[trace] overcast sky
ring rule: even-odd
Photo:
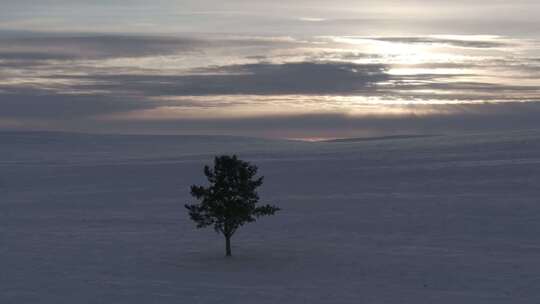
[[[461,133],[540,128],[540,2],[531,0],[511,1],[416,0],[412,1],[321,1],[317,0],[277,1],[175,1],[169,0],[147,1],[80,1],[74,0],[0,1],[0,130],[22,129],[122,133],[224,134],[294,138],[325,138],[413,133]]]
[[[330,1],[308,0],[283,1],[211,0],[157,0],[153,1],[131,0],[92,1],[70,0],[48,0],[32,1],[28,0],[6,1],[2,0],[2,9],[0,13],[1,26],[6,29],[15,29],[67,31],[142,32],[174,33],[183,32],[219,32],[260,34],[264,33],[355,34],[365,34],[365,31],[377,31],[376,35],[391,33],[411,34],[405,31],[416,31],[429,34],[442,33],[512,33],[519,35],[528,35],[539,32],[538,14],[540,2],[532,0],[517,0],[513,1],[501,0],[400,0],[344,0]],[[305,23],[310,20],[318,20],[323,23]]]

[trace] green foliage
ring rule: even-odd
[[[198,204],[187,204],[184,206],[188,209],[190,218],[197,224],[197,228],[201,228],[212,226],[218,232],[223,234],[228,239],[235,233],[238,228],[246,223],[254,222],[259,217],[274,214],[281,209],[272,205],[256,206],[259,200],[259,196],[256,189],[263,184],[263,177],[256,177],[257,171],[257,167],[247,162],[238,159],[235,155],[231,156],[224,155],[215,158],[214,168],[205,165],[204,172],[210,184],[208,187],[200,186],[195,185],[191,186],[191,195],[201,202]]]

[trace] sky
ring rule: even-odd
[[[130,0],[90,1],[70,0],[0,1],[0,130],[45,130],[114,133],[174,134],[219,134],[283,138],[316,139],[411,134],[439,134],[507,131],[540,128],[540,2],[529,0],[508,1],[420,0],[337,1],[297,0],[292,3],[277,1],[212,0],[184,1],[163,0],[151,1]]]

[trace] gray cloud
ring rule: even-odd
[[[20,51],[18,52],[0,51],[0,59],[9,60],[22,60],[20,61],[27,60],[62,60],[73,59],[73,57],[66,54],[51,53],[32,51]]]
[[[62,78],[99,81],[103,84],[79,85],[75,86],[76,89],[85,90],[92,89],[118,91],[129,91],[148,96],[189,95],[225,95],[246,94],[265,95],[357,93],[375,90],[375,85],[379,82],[388,80],[387,66],[380,64],[359,64],[335,62],[301,62],[297,63],[272,64],[265,63],[238,65],[196,69],[193,74],[176,76],[150,75],[106,75],[84,76],[58,76]]]
[[[55,89],[42,89],[25,86],[0,86],[0,103],[2,107],[1,117],[68,119],[156,108],[162,106],[175,106],[207,108],[215,106],[214,101],[180,99],[180,101],[156,101],[154,97],[175,96],[250,95],[345,95],[384,96],[388,98],[421,99],[436,99],[443,100],[450,98],[461,100],[515,100],[515,96],[505,97],[504,92],[525,92],[534,93],[538,91],[538,87],[528,87],[454,81],[448,82],[439,81],[440,78],[458,77],[463,75],[426,74],[410,76],[396,76],[387,74],[388,66],[380,64],[358,64],[338,62],[302,62],[298,63],[273,64],[265,63],[225,66],[195,69],[189,75],[105,75],[71,76],[67,75],[47,76],[48,80],[70,80],[73,84]],[[432,92],[420,92],[438,90],[453,93],[440,95]],[[234,101],[218,103],[222,107],[234,105]],[[319,121],[321,127],[325,127],[326,118]],[[248,100],[239,100],[238,103],[251,102]],[[438,110],[447,110],[439,106]],[[472,95],[466,91],[476,93]]]
[[[138,57],[154,55],[162,55],[173,54],[182,51],[193,51],[197,47],[205,46],[205,42],[196,39],[153,36],[109,35],[58,35],[28,34],[21,37],[14,37],[11,35],[0,36],[0,59],[9,60],[64,60],[87,59],[99,59],[121,57]]]
[[[167,55],[190,52],[203,52],[208,49],[212,49],[228,47],[246,47],[281,46],[295,44],[301,45],[307,43],[284,37],[249,36],[245,37],[230,35],[201,35],[196,38],[188,36],[177,37],[173,36],[104,34],[92,34],[76,33],[71,34],[24,32],[0,32],[0,60],[27,60],[31,61],[42,60],[66,60],[89,59],[124,58]]]
[[[78,118],[89,117],[100,114],[108,114],[112,113],[143,109],[148,109],[157,106],[156,102],[151,102],[143,99],[119,97],[115,96],[99,94],[61,94],[40,90],[33,90],[26,88],[22,88],[19,91],[12,89],[8,92],[0,93],[0,118],[34,118],[58,120],[66,120]]]
[[[522,99],[521,93],[540,95],[540,88],[536,86],[514,85],[477,82],[458,81],[459,77],[474,76],[473,74],[433,74],[427,73],[411,75],[388,75],[389,66],[384,64],[358,64],[342,62],[297,62],[280,64],[263,63],[225,66],[195,69],[189,75],[121,75],[56,76],[60,78],[80,80],[91,84],[78,84],[71,87],[76,90],[102,90],[114,92],[128,92],[137,96],[155,97],[162,96],[171,96],[252,95],[292,95],[296,94],[309,95],[347,95],[378,96],[444,100],[450,97],[455,100],[511,100]]]
[[[443,38],[431,37],[366,37],[366,39],[388,42],[410,44],[440,44],[458,47],[471,48],[497,48],[511,46],[512,44],[505,42],[497,41],[475,40],[464,40]]]

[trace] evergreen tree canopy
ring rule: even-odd
[[[224,155],[215,158],[213,169],[208,166],[204,166],[204,172],[210,184],[208,187],[193,185],[191,189],[191,195],[201,202],[197,204],[186,204],[191,219],[197,224],[197,228],[212,226],[216,232],[223,234],[226,240],[226,255],[231,256],[230,239],[239,227],[247,223],[254,222],[258,217],[272,215],[281,209],[271,205],[257,206],[259,196],[256,189],[263,184],[263,177],[256,177],[257,167],[239,159],[235,155],[231,156]]]

